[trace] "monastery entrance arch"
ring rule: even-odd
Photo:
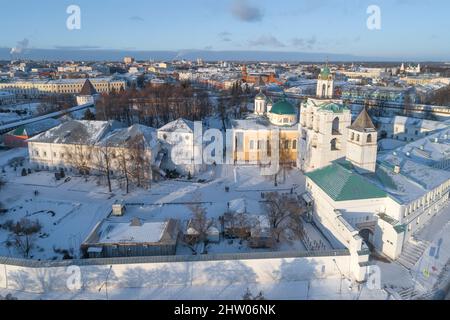
[[[372,251],[373,246],[372,243],[373,243],[374,231],[369,228],[364,228],[359,231],[359,235],[362,237],[365,242],[369,247]]]

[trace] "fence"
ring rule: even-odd
[[[186,256],[147,257],[95,259],[58,261],[34,261],[11,258],[0,258],[0,288],[39,294],[46,293],[62,293],[97,292],[108,280],[108,288],[120,290],[124,288],[159,288],[178,287],[183,288],[191,286],[212,287],[227,286],[234,284],[277,283],[281,281],[303,281],[319,278],[340,277],[344,274],[351,277],[353,271],[351,256],[347,250],[335,250],[324,252],[272,252]],[[79,287],[75,288],[71,287],[72,280],[77,278],[75,271],[79,276]]]
[[[201,255],[185,255],[163,256],[135,257],[111,258],[87,259],[66,260],[58,261],[43,261],[6,257],[0,257],[0,264],[24,267],[33,268],[66,267],[73,265],[82,266],[135,264],[158,263],[191,262],[207,261],[246,260],[297,258],[304,258],[338,256],[345,256],[350,255],[349,249],[341,249],[340,250],[320,251],[294,251],[239,253],[213,254]]]

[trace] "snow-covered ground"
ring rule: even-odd
[[[366,287],[362,286],[352,286],[345,280],[335,279],[316,279],[309,281],[287,281],[259,284],[233,284],[221,286],[207,285],[209,286],[181,286],[142,288],[109,289],[107,294],[104,286],[99,292],[78,292],[74,294],[65,293],[32,294],[19,291],[6,290],[0,289],[0,295],[6,296],[9,292],[16,298],[28,300],[42,299],[69,300],[73,299],[82,300],[104,300],[108,299],[113,300],[241,300],[247,289],[255,296],[261,291],[265,298],[271,300],[385,300],[389,298],[388,294],[382,290],[370,290]]]
[[[260,176],[258,167],[247,167],[221,166],[213,167],[199,177],[207,182],[200,183],[195,181],[171,180],[153,184],[149,190],[133,190],[128,196],[114,183],[113,194],[108,193],[105,186],[98,185],[96,177],[90,177],[87,181],[81,177],[71,177],[70,181],[61,180],[56,181],[52,172],[35,172],[26,176],[21,176],[21,166],[15,171],[7,162],[15,157],[26,157],[27,149],[13,149],[8,151],[0,151],[0,166],[6,169],[5,178],[7,183],[0,193],[0,200],[9,211],[0,218],[0,224],[10,220],[17,221],[24,217],[34,220],[39,220],[43,228],[36,241],[36,246],[31,253],[32,259],[62,259],[63,255],[54,251],[67,250],[76,258],[79,253],[79,247],[97,223],[109,215],[113,203],[117,200],[122,200],[129,205],[125,216],[109,218],[119,222],[128,222],[135,217],[151,222],[162,222],[170,218],[185,220],[189,219],[191,212],[187,206],[194,201],[201,201],[207,212],[208,217],[216,219],[227,211],[229,201],[244,198],[249,205],[248,212],[255,214],[264,214],[264,207],[262,203],[261,192],[275,190],[283,192],[304,192],[304,176],[297,171],[288,172],[285,180],[282,175],[278,179],[278,186],[275,187],[273,177]],[[210,244],[207,249],[209,253],[223,253],[255,251],[249,248],[245,242],[224,240],[217,244]],[[23,257],[14,247],[6,247],[5,242],[10,235],[6,229],[0,229],[0,256]],[[299,239],[282,242],[278,249],[284,251],[307,250]],[[180,244],[176,254],[190,254],[191,250]],[[321,233],[310,230],[313,240],[319,240]],[[24,168],[30,167],[25,160]],[[256,251],[268,251],[268,249],[257,249]],[[224,191],[227,186],[229,191]]]
[[[406,142],[398,140],[385,138],[387,139],[380,140],[379,143],[380,151],[387,151],[396,149],[407,144]]]
[[[193,201],[202,201],[209,217],[216,218],[225,212],[230,201],[243,198],[247,200],[249,212],[263,213],[261,191],[273,191],[302,193],[304,189],[304,176],[297,171],[288,172],[284,182],[283,175],[278,176],[278,186],[274,185],[273,177],[259,176],[259,168],[253,167],[216,166],[201,175],[205,182],[174,180],[153,184],[149,190],[133,190],[128,196],[114,183],[113,194],[108,193],[106,187],[98,185],[96,178],[71,177],[70,182],[56,181],[52,173],[38,171],[22,178],[20,167],[16,171],[8,165],[10,159],[27,156],[27,149],[13,149],[6,151],[0,151],[0,168],[4,167],[7,184],[0,192],[0,201],[10,210],[4,216],[0,216],[0,225],[11,218],[16,221],[23,217],[40,220],[44,227],[32,253],[33,259],[62,259],[62,253],[56,253],[54,249],[72,250],[76,257],[80,245],[98,221],[107,217],[111,210],[111,205],[117,200],[123,200],[130,205],[125,216],[113,219],[129,221],[135,216],[148,221],[164,221],[168,218],[186,219],[190,214],[188,204]],[[366,288],[361,291],[353,287],[350,291],[345,279],[341,285],[341,279],[315,279],[310,281],[286,281],[270,283],[257,283],[250,286],[251,291],[256,293],[262,290],[267,298],[282,299],[387,299],[385,291],[370,291]],[[237,283],[222,287],[208,286],[184,286],[165,288],[158,287],[141,289],[114,289],[109,292],[110,299],[238,299],[245,291],[247,285]],[[414,287],[416,277],[409,271],[395,262],[375,261],[381,270],[382,287],[397,289]],[[433,244],[440,240],[450,243],[450,232],[442,233],[443,227],[450,219],[450,207],[447,207],[417,234],[418,238],[428,241]],[[105,293],[82,292],[76,295],[51,293],[40,295],[27,294],[20,292],[12,292],[16,297],[28,299],[106,299]],[[233,242],[223,241],[208,248],[208,253],[237,252],[245,252],[250,250],[244,243],[234,240]],[[20,257],[20,253],[3,245],[8,236],[7,230],[0,229],[0,256],[9,256]],[[325,249],[330,249],[332,245],[314,228],[304,225],[312,241],[323,241]],[[305,250],[304,246],[299,240],[282,244],[278,250]],[[180,246],[176,254],[189,254],[189,249]],[[3,296],[10,291],[0,290]],[[425,250],[424,256],[429,254],[429,250]],[[39,195],[33,194],[38,189]],[[23,166],[28,167],[26,161]]]

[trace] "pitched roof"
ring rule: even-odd
[[[153,128],[138,124],[135,124],[130,127],[117,129],[113,131],[100,141],[99,141],[97,145],[102,146],[118,147],[122,147],[127,146],[127,143],[133,139],[142,137],[142,141],[146,146],[152,148],[158,145],[157,130]]]
[[[89,79],[86,79],[86,80],[79,94],[79,95],[84,96],[89,96],[97,94],[97,92],[95,88]]]
[[[177,120],[170,122],[159,129],[158,131],[169,132],[177,132],[192,133],[194,130],[194,122],[192,121],[181,118],[177,119]]]
[[[376,128],[373,123],[368,113],[367,112],[366,108],[363,108],[363,109],[357,118],[349,128],[354,130],[361,131],[366,131],[367,129],[372,130],[376,130]]]
[[[326,167],[305,174],[306,175],[335,201],[341,201],[358,200],[379,198],[383,198],[387,196],[386,192],[361,176],[338,163],[334,163]]]
[[[28,140],[31,142],[48,143],[61,144],[74,144],[93,145],[98,142],[108,133],[115,129],[123,127],[123,125],[116,121],[95,121],[73,120],[64,123],[56,127],[42,133]]]

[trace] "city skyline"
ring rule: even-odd
[[[446,1],[427,1],[405,0],[371,2],[366,0],[350,1],[337,0],[303,1],[284,1],[280,3],[248,0],[242,1],[231,0],[218,2],[204,1],[188,2],[175,0],[148,3],[134,0],[128,1],[125,9],[118,0],[109,1],[107,5],[80,0],[74,3],[68,1],[31,3],[20,1],[4,4],[4,12],[21,12],[21,18],[5,15],[0,21],[0,26],[11,31],[3,35],[0,44],[0,59],[12,52],[19,56],[29,51],[49,50],[64,54],[70,52],[87,53],[102,60],[102,54],[113,51],[127,52],[158,51],[182,52],[191,51],[203,52],[207,58],[217,52],[259,52],[284,54],[301,53],[313,56],[322,52],[316,59],[321,60],[326,55],[346,55],[350,61],[354,58],[381,60],[450,60],[450,45],[445,40],[445,32],[450,29],[450,22],[444,17],[450,6]],[[67,7],[74,4],[81,8],[81,30],[70,30],[66,27]],[[369,5],[377,5],[381,11],[381,30],[369,30],[367,26]]]

